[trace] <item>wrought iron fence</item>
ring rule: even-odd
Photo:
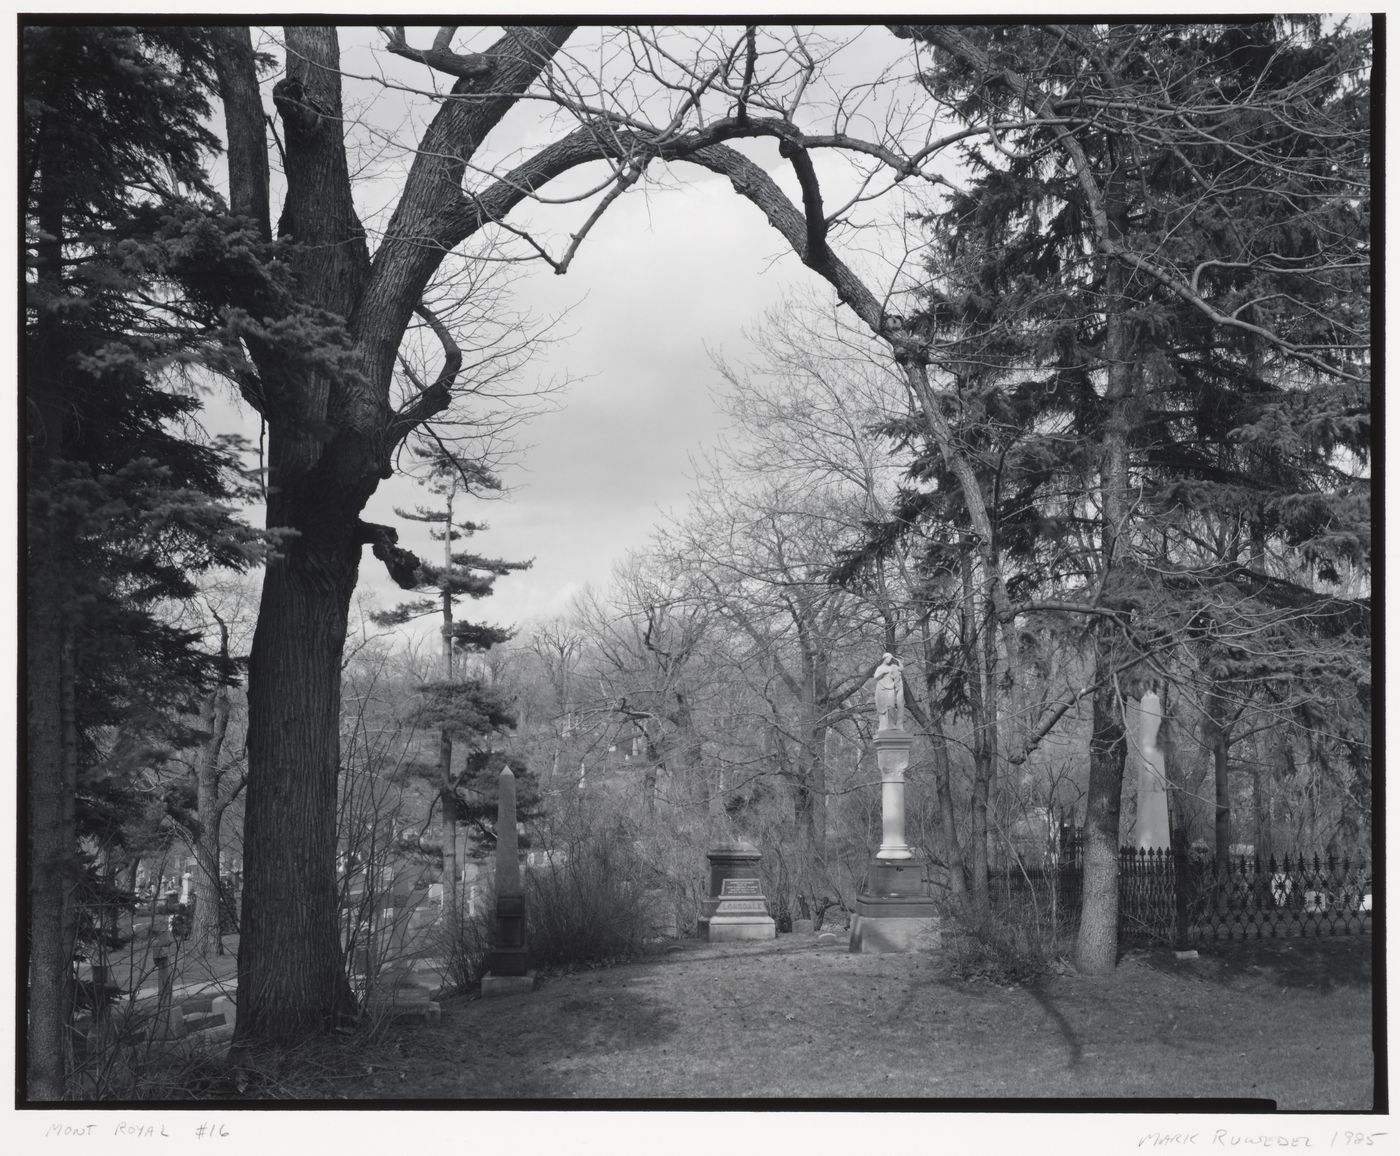
[[[1121,940],[1169,943],[1179,946],[1225,940],[1301,936],[1340,936],[1370,934],[1373,908],[1371,865],[1367,858],[1286,856],[1264,862],[1255,857],[1231,857],[1226,864],[1183,850],[1123,848],[1119,858],[1119,935]],[[1079,912],[1083,865],[1082,837],[1063,842],[1053,874],[1058,908],[1074,919]]]

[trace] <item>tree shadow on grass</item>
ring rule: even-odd
[[[1373,983],[1373,940],[1369,937],[1300,937],[1215,943],[1200,946],[1198,960],[1179,960],[1168,950],[1155,951],[1143,961],[1154,970],[1227,986],[1272,984],[1282,989],[1312,989],[1325,996],[1340,991],[1369,991]]]
[[[1063,1015],[1040,983],[1025,984],[1025,990],[1033,997],[1047,1017],[1054,1023],[1064,1039],[1069,1051],[1069,1066],[1074,1067],[1082,1063],[1084,1046],[1078,1035],[1065,1016]]]
[[[585,1080],[592,1086],[589,1095],[597,1095],[597,1077],[613,1059],[633,1050],[651,1049],[678,1034],[676,1019],[667,1005],[643,993],[628,993],[626,998],[571,999],[558,1006],[548,1023],[537,1026],[522,1018],[512,1031],[495,1032],[478,1022],[469,1053],[462,1057],[471,1071],[461,1071],[461,1086],[472,1089],[471,1097],[504,1095],[526,1099],[571,1097],[579,1094],[579,1080]]]

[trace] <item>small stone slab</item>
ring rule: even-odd
[[[815,925],[813,920],[809,919],[797,919],[792,921],[792,933],[797,934],[805,934],[813,932]]]
[[[211,1013],[222,1016],[226,1023],[233,1025],[236,1019],[236,1005],[233,999],[227,996],[218,996],[211,1003]]]
[[[408,1001],[371,1001],[369,1009],[372,1014],[394,1022],[419,1021],[425,1026],[434,1026],[441,1022],[441,1006],[436,1002],[424,999]]]
[[[819,946],[835,946],[839,944],[840,939],[834,932],[823,932],[818,935],[817,941]]]
[[[526,993],[535,990],[537,982],[537,973],[532,971],[522,976],[506,976],[484,975],[481,980],[481,997],[488,998]]]

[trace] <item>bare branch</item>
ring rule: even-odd
[[[432,48],[424,50],[415,49],[407,44],[403,26],[380,26],[386,37],[385,49],[392,54],[421,63],[435,70],[461,79],[474,80],[490,75],[493,69],[491,57],[485,54],[457,54],[450,51],[450,43],[457,26],[443,26],[437,34]]]

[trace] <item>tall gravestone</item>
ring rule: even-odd
[[[905,837],[904,788],[913,737],[904,727],[903,672],[899,660],[887,652],[874,673],[877,727],[873,742],[881,778],[882,806],[882,843],[868,866],[864,886],[858,895],[849,948],[856,953],[901,952],[938,948],[941,944],[941,919],[929,889],[927,861],[907,844]]]
[[[1160,697],[1150,690],[1139,701],[1139,769],[1136,820],[1136,841],[1139,848],[1162,849],[1170,846],[1168,795],[1164,752],[1158,740],[1162,720]]]
[[[481,992],[484,997],[509,994],[533,989],[536,976],[530,969],[526,936],[525,901],[519,862],[515,781],[510,767],[504,767],[499,777],[496,835],[496,896],[492,948],[487,961],[487,973],[482,977]]]

